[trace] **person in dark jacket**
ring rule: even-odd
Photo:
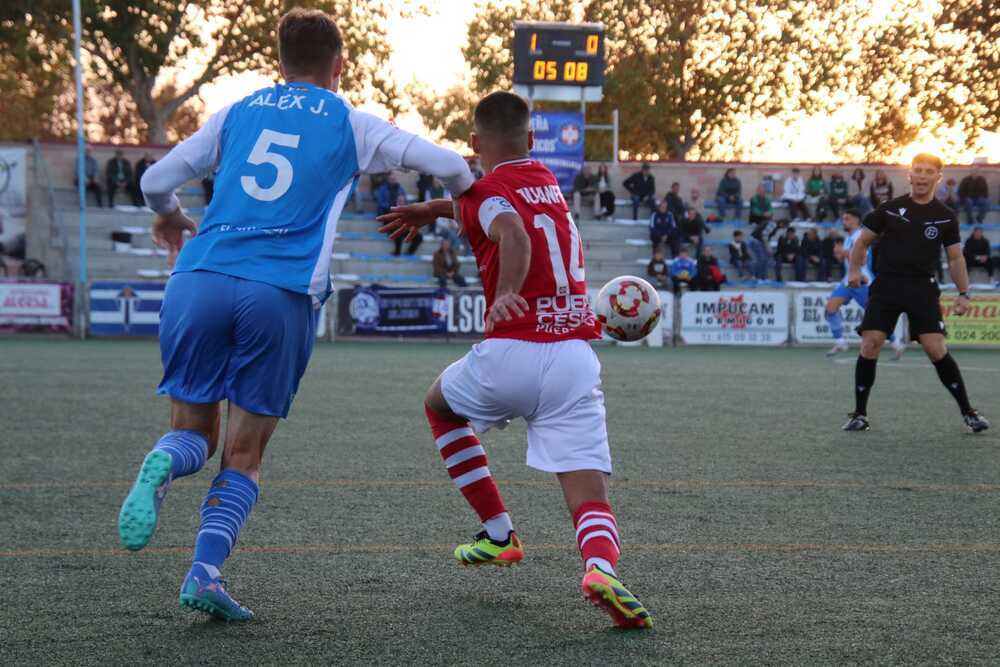
[[[641,204],[647,205],[651,211],[655,209],[656,204],[655,199],[655,180],[651,172],[651,168],[648,163],[644,163],[640,171],[634,173],[626,179],[623,183],[624,188],[630,193],[633,207],[633,220],[638,220],[638,211]]]
[[[673,214],[675,219],[679,223],[685,219],[688,207],[682,199],[680,195],[680,184],[674,181],[665,197],[668,205],[668,209]]]
[[[726,210],[732,210],[734,214],[734,219],[739,220],[742,218],[743,204],[741,181],[736,177],[734,169],[727,169],[724,176],[719,183],[716,194],[716,205],[720,219],[726,220]]]
[[[796,231],[794,227],[788,227],[785,234],[779,238],[777,250],[775,254],[776,278],[777,281],[782,281],[782,271],[784,264],[790,264],[793,268],[797,265],[799,254],[799,240],[796,235]]]
[[[377,215],[382,215],[389,212],[392,206],[396,205],[402,195],[404,206],[406,194],[402,187],[399,183],[395,173],[389,173],[381,184],[376,189],[374,193],[377,209]]]
[[[838,220],[842,210],[848,207],[849,203],[849,185],[840,172],[836,172],[831,176],[828,188],[828,202],[834,221]]]
[[[820,278],[821,281],[829,281],[834,267],[842,267],[842,264],[837,261],[835,249],[838,243],[843,243],[840,235],[834,230],[830,230],[826,236],[821,242],[823,263],[821,265],[824,271]]]
[[[680,223],[681,239],[682,243],[691,243],[695,244],[697,256],[701,256],[701,250],[704,243],[704,234],[711,232],[701,215],[696,212],[692,207],[685,211],[684,217]]]
[[[140,160],[136,163],[134,171],[134,176],[131,189],[133,202],[134,206],[144,206],[144,202],[140,185],[142,177],[147,169],[156,162],[151,153],[146,152]]]
[[[748,246],[744,238],[744,233],[740,230],[733,231],[733,238],[729,245],[730,264],[737,270],[738,276],[742,280],[746,275],[752,275],[751,266],[751,258]]]
[[[449,278],[459,287],[465,287],[467,283],[465,279],[460,272],[460,264],[456,253],[448,239],[442,239],[439,248],[434,254],[432,259],[433,263],[433,273],[441,288],[446,288]]]
[[[107,162],[106,167],[106,184],[108,195],[108,207],[113,209],[115,195],[118,190],[123,190],[129,194],[131,199],[133,182],[132,167],[131,163],[126,159],[122,150],[117,150],[112,159]]]
[[[655,248],[653,256],[647,266],[647,274],[654,287],[665,289],[668,287],[669,266],[664,258],[664,254],[661,248]]]
[[[963,246],[963,252],[968,268],[982,268],[986,270],[990,278],[993,277],[995,260],[991,256],[991,249],[989,240],[985,238],[981,227],[976,227]]]
[[[695,284],[697,289],[703,291],[719,291],[722,284],[726,283],[726,277],[719,266],[718,260],[714,255],[710,246],[705,246],[699,256],[697,264],[697,272]]]
[[[607,217],[613,217],[615,209],[615,202],[616,198],[611,186],[611,181],[609,171],[607,165],[603,164],[598,167],[597,178],[598,197],[600,206],[597,212],[597,219],[601,220]]]
[[[807,280],[807,273],[809,268],[815,269],[817,281],[821,279],[824,274],[823,245],[818,236],[816,228],[810,228],[806,232],[800,244],[796,267],[796,280],[801,281]]]
[[[959,204],[966,213],[967,224],[983,224],[990,207],[988,185],[981,173],[976,172],[965,177],[959,182],[958,191]],[[976,212],[975,219],[973,214],[974,208]]]
[[[677,257],[680,243],[680,236],[677,223],[672,214],[668,211],[666,201],[661,201],[651,215],[649,226],[650,238],[654,251],[660,248],[665,244],[671,248],[671,257]]]

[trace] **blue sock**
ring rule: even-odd
[[[258,486],[254,481],[233,469],[224,469],[215,478],[202,506],[201,513],[201,524],[196,541],[193,560],[196,564],[209,565],[217,570],[221,570],[222,565],[232,550],[240,531],[257,499],[259,491]]]
[[[843,337],[843,321],[839,310],[831,314],[828,312],[825,313],[825,317],[830,326],[831,333],[834,339],[840,341]]]
[[[154,451],[161,450],[170,454],[172,461],[171,478],[175,479],[196,473],[203,467],[207,459],[208,451],[208,445],[206,437],[200,432],[189,430],[176,430],[163,435],[154,448]]]

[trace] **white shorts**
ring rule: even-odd
[[[551,343],[539,343],[510,339],[488,339],[474,346],[463,358],[449,366],[441,376],[441,390],[452,412],[469,419],[476,433],[482,433],[494,427],[503,427],[511,418],[522,417],[526,420],[528,441],[527,464],[535,469],[553,473],[592,469],[610,473],[611,469],[599,360],[587,341],[573,340]]]

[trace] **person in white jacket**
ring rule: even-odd
[[[792,175],[784,180],[782,199],[788,207],[789,215],[789,219],[796,220],[808,219],[809,215],[805,202],[806,193],[805,188],[805,183],[798,168],[793,168]]]

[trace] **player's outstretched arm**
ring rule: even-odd
[[[968,295],[969,285],[969,277],[966,263],[960,243],[955,243],[946,248],[949,265],[949,272],[952,280],[959,292],[953,307],[954,314],[960,316],[965,314],[968,310],[970,300]]]
[[[378,230],[389,235],[392,240],[405,235],[405,241],[410,241],[419,231],[422,227],[432,224],[438,218],[454,218],[453,201],[446,199],[437,199],[424,202],[391,207],[390,212],[377,217],[377,220],[384,224]]]
[[[850,253],[850,260],[848,274],[848,286],[854,288],[859,287],[867,281],[861,271],[862,266],[866,263],[868,250],[870,246],[878,236],[874,232],[866,227],[862,227],[860,236],[854,244]]]
[[[519,293],[527,276],[531,258],[531,243],[521,218],[515,213],[501,213],[494,218],[489,227],[488,237],[499,245],[499,273],[496,294],[493,304],[486,318],[486,332],[490,333],[498,322],[511,320],[525,315],[529,309],[528,303]]]

